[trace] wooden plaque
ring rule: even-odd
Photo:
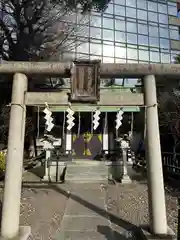
[[[100,73],[99,75],[100,69],[100,61],[93,61],[84,60],[80,61],[75,61],[74,64],[75,64],[72,72],[71,81],[71,101],[82,102],[95,102],[99,101],[100,95]]]

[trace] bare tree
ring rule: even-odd
[[[10,105],[4,105],[1,107],[0,116],[0,140],[5,143],[7,143],[8,137],[9,120],[10,114]],[[32,133],[33,129],[33,124],[32,119],[31,117],[27,117],[26,120],[26,127],[25,136],[28,136],[28,134]]]
[[[77,31],[76,22],[76,14],[67,10],[59,4],[54,3],[46,3],[46,1],[34,1],[30,0],[16,1],[9,1],[5,0],[1,1],[2,11],[2,16],[0,19],[1,33],[0,46],[2,58],[5,60],[24,61],[31,61],[47,60],[52,58],[58,52],[59,55],[68,50],[69,51],[75,46],[76,42]],[[83,17],[83,21],[84,19],[85,15]]]
[[[173,149],[174,158],[176,158],[176,155],[177,149],[180,145],[180,91],[177,89],[173,89],[173,90],[169,92],[165,92],[161,93],[160,94],[158,98],[159,104],[159,116],[160,126],[167,130],[168,134],[170,134],[174,140]]]
[[[71,1],[67,0],[63,1],[33,0],[0,0],[1,9],[0,26],[1,27],[0,52],[3,60],[24,61],[35,61],[51,59],[58,54],[58,59],[66,50],[70,51],[77,45],[77,34],[81,32],[81,36],[84,36],[83,28],[88,20],[87,13],[94,7],[102,11],[107,5],[109,1],[106,0],[102,1],[98,0],[86,1],[81,0]]]

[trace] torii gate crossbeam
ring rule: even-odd
[[[111,78],[109,77],[119,78],[125,77],[132,78],[141,78],[147,75],[164,76],[180,77],[180,64],[138,64],[132,63],[134,64],[104,63],[100,63],[100,78]],[[71,73],[71,69],[73,68],[74,64],[71,62],[4,62],[0,64],[0,74],[23,73],[27,75],[49,75],[53,76],[56,75],[64,77],[69,77]]]

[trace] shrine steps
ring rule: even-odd
[[[101,161],[85,160],[74,160],[70,163],[68,163],[67,168],[65,179],[66,181],[71,182],[87,183],[103,182],[108,181],[108,167],[105,162]]]

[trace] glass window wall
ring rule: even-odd
[[[156,63],[160,62],[165,63],[171,62],[175,54],[172,50],[170,54],[170,39],[179,40],[179,31],[178,27],[169,25],[168,19],[168,15],[177,16],[177,8],[176,3],[161,1],[139,0],[113,0],[108,6],[104,13],[92,12],[89,18],[86,19],[86,24],[82,22],[77,25],[76,36],[74,36],[78,41],[75,53],[76,53],[75,57],[84,58],[96,59],[98,58],[105,62],[146,62],[144,63],[151,62]],[[68,53],[63,56],[69,56]],[[71,57],[74,53],[70,53]]]
[[[147,10],[147,1],[145,0],[137,0],[137,8]]]
[[[137,33],[137,24],[132,22],[126,22],[127,32]]]
[[[138,59],[138,53],[137,49],[135,49],[127,48],[127,58],[130,59]]]
[[[148,1],[148,11],[152,11],[157,12],[157,5],[158,7],[157,2],[154,2]]]
[[[135,12],[137,12],[136,9],[137,8],[126,7],[126,17],[133,18],[137,18],[137,13]]]
[[[125,7],[124,6],[116,5],[115,4],[114,10],[114,14],[117,15],[121,16],[125,16]]]
[[[126,6],[130,6],[136,8],[136,0],[126,0]]]
[[[115,30],[124,31],[125,31],[125,21],[121,20],[115,19]]]

